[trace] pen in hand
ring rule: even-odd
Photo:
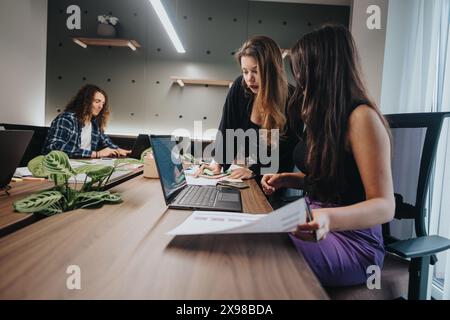
[[[312,213],[312,211],[310,207],[309,202],[306,198],[305,200],[306,207],[307,221],[308,223],[314,220]],[[315,230],[311,232],[313,233],[313,241],[318,242],[317,233],[317,231]]]

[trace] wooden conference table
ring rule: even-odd
[[[13,203],[18,200],[22,199],[34,193],[53,187],[54,183],[47,180],[33,179],[35,180],[30,180],[18,182],[11,182],[11,188],[8,192],[9,196],[3,193],[0,197],[0,238],[26,226],[39,221],[42,217],[32,214],[27,214],[15,212],[13,207]],[[142,174],[143,172],[143,168],[138,168],[113,179],[111,179],[106,186],[106,189],[110,189],[126,181]]]
[[[165,234],[186,219],[192,212],[180,210],[167,210],[163,197],[159,181],[138,176],[117,186],[112,190],[122,194],[124,202],[116,205],[106,205],[99,209],[82,209],[53,216],[34,223],[0,239],[0,299],[328,299],[327,295],[303,258],[297,251],[286,234],[171,236]],[[251,188],[242,191],[244,211],[251,213],[271,212],[271,207],[254,180],[248,182]],[[66,272],[71,265],[79,266],[81,273],[81,289],[68,290],[66,282],[71,275]]]

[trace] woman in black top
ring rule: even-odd
[[[235,80],[227,96],[223,110],[222,117],[218,130],[215,147],[215,163],[201,167],[199,172],[206,168],[217,174],[228,169],[233,162],[244,164],[246,168],[234,169],[230,177],[246,179],[262,173],[291,171],[293,166],[292,157],[292,151],[297,142],[296,135],[291,133],[291,129],[286,126],[286,111],[285,107],[288,96],[288,84],[283,65],[280,47],[271,39],[264,36],[255,36],[244,43],[236,55],[237,60],[241,67],[243,75]]]
[[[297,86],[291,102],[301,115],[306,129],[301,140],[295,150],[295,157],[300,173],[268,175],[262,178],[262,185],[266,194],[270,194],[280,187],[295,187],[304,189],[308,196],[306,200],[311,203],[313,220],[297,227],[292,237],[297,249],[301,252],[324,286],[356,285],[367,282],[368,266],[383,265],[384,249],[380,225],[393,219],[395,207],[390,159],[391,149],[389,130],[385,120],[375,104],[369,98],[361,79],[357,53],[353,38],[348,30],[341,26],[325,26],[301,38],[291,50],[292,69]],[[319,240],[319,242],[309,242],[304,240]]]

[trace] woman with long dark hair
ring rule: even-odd
[[[116,156],[127,156],[131,151],[122,149],[115,145],[104,132],[110,115],[108,97],[105,91],[94,85],[89,84],[82,87],[67,105],[64,111],[53,120],[45,141],[43,153],[45,154],[53,150],[57,150],[64,151],[70,158],[94,158]]]
[[[215,146],[215,163],[202,166],[197,174],[206,168],[211,170],[218,175],[222,169],[227,170],[234,161],[239,161],[239,155],[244,155],[248,160],[247,167],[234,170],[231,174],[231,178],[239,178],[246,179],[260,175],[261,167],[271,167],[276,172],[282,172],[293,171],[292,151],[297,142],[295,135],[289,134],[286,124],[286,107],[289,88],[281,54],[281,50],[274,40],[265,36],[254,36],[245,42],[235,55],[236,59],[240,66],[242,73],[234,82],[228,93],[224,106]],[[250,138],[244,143],[238,145],[237,140],[227,137],[227,130],[245,132],[249,133]],[[271,162],[262,163],[259,151],[263,142],[268,151],[267,156]],[[272,137],[270,132],[278,129],[278,137]],[[274,152],[280,154],[277,160]],[[274,163],[276,159],[279,163]]]
[[[295,162],[300,172],[264,176],[262,180],[263,189],[267,195],[282,187],[294,187],[304,189],[312,209],[313,220],[298,227],[292,238],[297,248],[303,255],[324,286],[341,286],[365,283],[367,278],[367,268],[372,265],[383,266],[384,249],[380,225],[391,220],[394,216],[395,206],[391,168],[391,148],[389,128],[377,106],[369,97],[362,80],[355,43],[350,33],[345,27],[328,25],[304,36],[291,48],[291,67],[296,83],[296,90],[290,101],[290,110],[298,110],[305,125],[305,130],[294,152]],[[315,243],[307,240],[320,240]]]

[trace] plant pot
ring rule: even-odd
[[[104,24],[100,23],[97,28],[97,33],[99,36],[106,37],[110,37],[112,38],[116,36],[116,30],[114,26],[108,24]]]
[[[144,165],[143,176],[147,178],[159,178],[158,171],[157,171],[155,159],[152,157],[145,157],[144,160]]]

